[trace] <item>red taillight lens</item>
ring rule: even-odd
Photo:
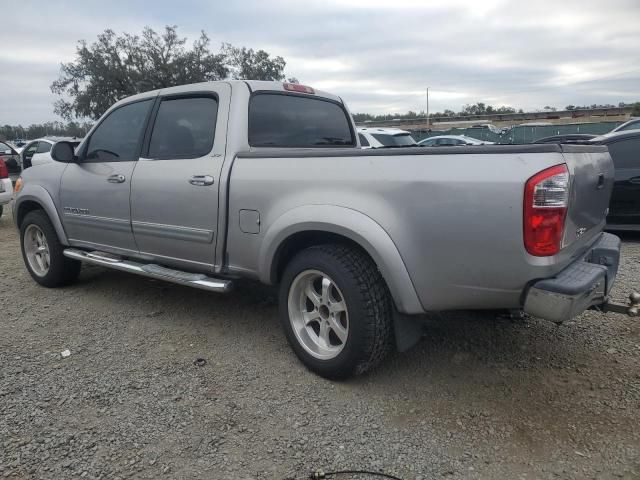
[[[524,195],[524,242],[527,252],[536,256],[550,256],[559,252],[561,248],[569,195],[569,173],[566,165],[558,165],[542,171],[530,178],[526,183]]]
[[[0,179],[5,179],[9,177],[9,175],[7,167],[5,161],[2,159],[0,159]]]

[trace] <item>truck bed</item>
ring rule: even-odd
[[[523,290],[532,279],[552,277],[588,248],[600,234],[613,183],[613,168],[606,147],[543,144],[539,145],[495,145],[463,147],[415,148],[369,150],[347,149],[258,149],[237,154],[230,174],[228,209],[229,215],[227,248],[230,270],[272,282],[271,272],[265,272],[263,241],[278,224],[278,219],[294,210],[323,205],[357,212],[371,219],[387,233],[397,248],[424,310],[437,310],[521,307]],[[553,257],[535,257],[527,253],[523,244],[523,193],[526,180],[544,168],[567,163],[571,178],[571,198],[562,250]],[[240,210],[258,211],[260,223],[260,233],[248,236],[240,230]]]

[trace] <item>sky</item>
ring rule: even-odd
[[[4,21],[0,34],[0,124],[31,124],[57,119],[52,108],[57,97],[50,92],[50,84],[58,77],[61,63],[73,61],[78,40],[92,41],[107,27],[117,32],[139,33],[147,25],[159,31],[166,25],[178,25],[180,34],[192,40],[203,30],[210,36],[213,51],[223,42],[266,51],[285,58],[287,76],[295,76],[301,83],[342,96],[352,111],[379,114],[425,110],[427,86],[430,92],[430,111],[459,110],[465,104],[480,102],[533,110],[544,107],[640,101],[640,0],[508,0],[158,0],[150,2],[118,0],[50,1],[2,0]]]

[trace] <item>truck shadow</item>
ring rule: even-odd
[[[420,319],[424,324],[422,340],[407,352],[395,353],[376,370],[347,382],[355,385],[372,381],[387,383],[410,382],[416,375],[455,378],[477,377],[504,368],[525,370],[556,369],[569,368],[600,348],[581,326],[582,318],[561,326],[536,318],[510,319],[498,312],[478,312],[463,311],[428,315]],[[223,328],[225,337],[235,336],[251,343],[251,349],[265,358],[284,355],[290,358],[281,360],[299,364],[289,349],[278,319],[277,292],[275,288],[248,281],[239,282],[230,294],[220,295],[86,265],[76,288],[86,289],[88,295],[104,296],[105,292],[113,292],[121,307],[140,316],[147,310],[170,327],[187,330],[195,325],[213,337]],[[265,344],[261,340],[266,329],[273,335],[271,343]],[[602,319],[604,314],[589,312],[582,315],[592,319]]]

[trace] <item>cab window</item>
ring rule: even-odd
[[[249,130],[248,134],[249,144],[253,147],[334,147],[355,146],[356,142],[347,113],[341,105],[330,100],[307,96],[272,93],[259,93],[252,96],[249,106]]]
[[[215,136],[218,102],[216,98],[205,96],[189,97],[163,100],[160,104],[154,125],[149,147],[149,158],[158,159],[199,158],[209,153],[213,146]]]
[[[95,129],[90,138],[83,161],[88,162],[120,162],[137,160],[148,113],[153,101],[149,99],[122,106],[111,112]]]

